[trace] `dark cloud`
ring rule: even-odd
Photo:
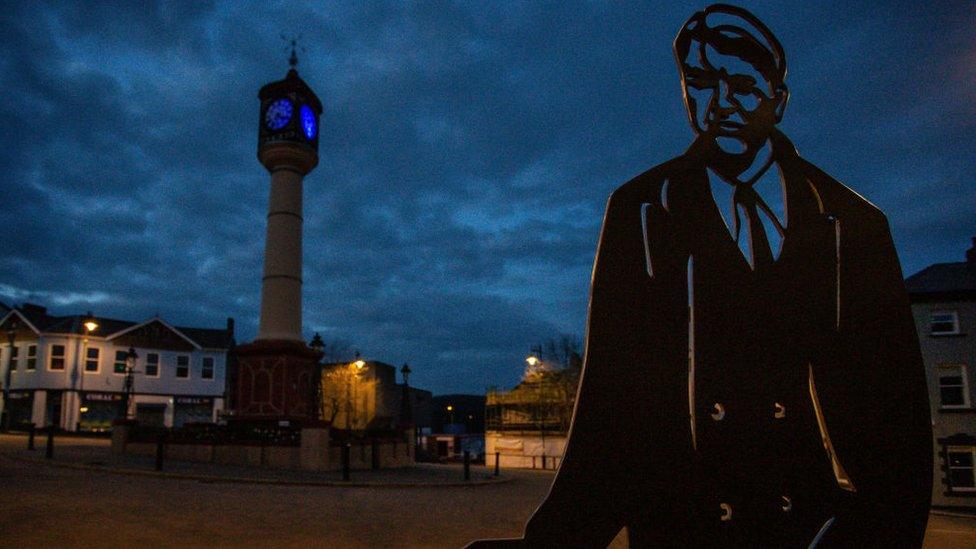
[[[412,363],[417,383],[438,392],[481,391],[488,385],[512,385],[529,345],[562,332],[583,333],[589,275],[606,197],[622,181],[681,152],[691,141],[670,48],[675,31],[701,2],[680,5],[495,3],[491,5],[434,3],[307,6],[168,2],[72,3],[13,2],[0,13],[1,164],[7,175],[1,199],[0,298],[10,301],[39,300],[66,314],[92,308],[102,314],[139,320],[157,312],[176,323],[221,327],[226,316],[237,317],[242,341],[256,334],[268,175],[255,159],[258,87],[284,75],[286,54],[280,33],[302,34],[301,73],[324,102],[320,166],[305,179],[305,327],[330,339],[346,341],[372,359]],[[791,103],[783,126],[804,155],[887,211],[906,274],[937,261],[958,261],[976,227],[974,186],[976,48],[971,39],[974,6],[962,2],[926,7],[912,3],[756,2],[750,6],[780,37],[789,57]]]

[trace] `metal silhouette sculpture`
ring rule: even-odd
[[[524,540],[485,540],[471,545],[604,547],[626,526],[631,546],[921,546],[931,495],[932,442],[925,376],[898,260],[884,214],[863,198],[799,156],[790,140],[776,128],[787,106],[786,59],[779,41],[753,14],[734,6],[714,5],[693,15],[678,33],[674,46],[695,141],[683,155],[641,174],[616,190],[609,199],[593,273],[584,370],[566,454],[546,499],[526,525]]]

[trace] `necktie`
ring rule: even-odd
[[[749,249],[753,270],[758,272],[769,267],[774,261],[770,244],[760,215],[759,208],[771,220],[777,230],[782,234],[783,230],[778,220],[767,205],[753,188],[751,184],[740,183],[734,186],[733,197],[734,223],[733,230],[736,240],[742,239],[740,212],[744,212],[748,227]]]

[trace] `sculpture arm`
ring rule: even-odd
[[[838,281],[840,292],[835,358],[813,366],[819,395],[822,400],[823,412],[838,459],[846,470],[856,492],[857,510],[854,516],[862,525],[852,531],[872,532],[871,544],[921,544],[931,495],[932,437],[925,376],[917,335],[896,252],[885,215],[822,172],[816,172],[820,189],[834,189],[825,193],[838,221]],[[869,521],[878,528],[865,526]]]
[[[647,487],[660,486],[655,476],[669,474],[674,430],[669,422],[677,418],[679,431],[687,425],[687,377],[684,368],[676,376],[669,362],[687,357],[687,299],[684,268],[688,256],[673,252],[681,247],[669,233],[668,214],[659,201],[645,198],[660,197],[661,181],[625,185],[609,199],[594,266],[583,369],[570,435],[563,460],[548,496],[526,526],[527,545],[605,547],[639,507],[646,512],[650,505],[663,505],[666,499]]]

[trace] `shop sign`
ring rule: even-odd
[[[176,404],[195,405],[211,405],[214,400],[210,397],[175,397]]]
[[[118,393],[86,393],[84,397],[86,401],[105,401],[109,402],[122,400],[122,395]]]

